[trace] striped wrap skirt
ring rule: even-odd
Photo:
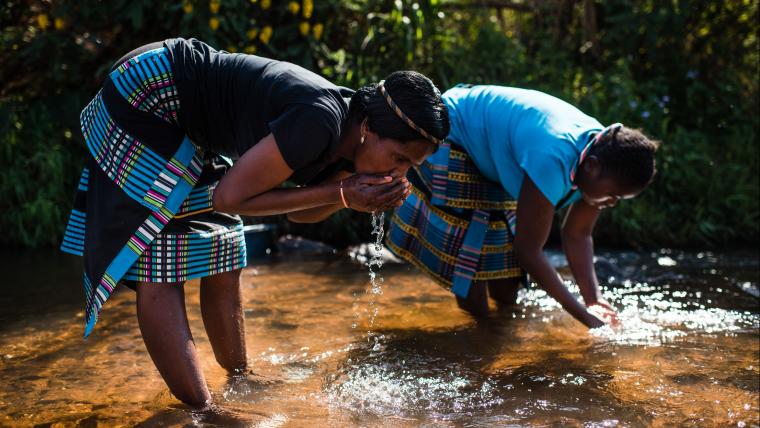
[[[80,124],[88,150],[88,156],[75,194],[74,203],[61,245],[61,251],[82,256],[84,261],[85,337],[91,333],[103,306],[120,283],[134,288],[135,282],[175,283],[241,268],[246,264],[243,226],[240,217],[213,211],[211,200],[217,183],[231,165],[229,160],[197,147],[185,134],[179,124],[179,98],[166,48],[161,47],[129,57],[111,71],[102,88],[80,114]]]
[[[517,264],[513,251],[517,202],[500,185],[485,178],[479,171],[464,149],[448,141],[442,144],[436,153],[426,159],[422,165],[411,170],[408,175],[413,192],[393,214],[386,243],[390,250],[427,274],[440,285],[463,298],[467,297],[472,281],[482,281],[511,278],[523,278],[524,274]]]

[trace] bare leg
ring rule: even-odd
[[[473,281],[466,299],[456,296],[457,303],[460,308],[467,311],[476,317],[487,317],[489,312],[486,286],[487,282],[483,281]]]
[[[217,362],[228,371],[240,373],[247,368],[247,358],[245,342],[245,329],[240,286],[240,269],[202,278],[200,291],[201,309],[204,325],[214,352]]]
[[[139,325],[145,345],[156,367],[171,391],[178,399],[195,408],[204,408],[211,404],[211,397],[205,381],[187,319],[184,298],[184,289],[181,283],[137,283],[137,313]]]
[[[507,279],[491,280],[488,283],[488,289],[490,297],[498,302],[499,304],[511,306],[516,304],[518,292],[522,278],[505,278]]]

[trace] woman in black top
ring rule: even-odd
[[[246,258],[240,215],[286,214],[291,221],[318,222],[343,207],[369,212],[397,207],[410,191],[405,172],[433,152],[449,131],[448,114],[432,81],[417,72],[394,72],[384,81],[352,92],[296,65],[260,57],[217,51],[199,40],[173,39],[141,47],[117,61],[100,91],[81,113],[81,125],[89,152],[61,249],[84,257],[84,282],[86,298],[86,336],[92,332],[103,305],[120,282],[136,290],[138,320],[147,350],[175,397],[194,407],[208,406],[211,400],[187,323],[182,286],[187,279],[201,278],[201,309],[204,322],[217,362],[232,373],[243,373],[247,367],[239,277]],[[301,186],[294,188],[278,188],[286,179]]]

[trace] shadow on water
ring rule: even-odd
[[[760,379],[758,348],[760,320],[757,254],[686,253],[666,250],[651,253],[601,252],[596,265],[607,298],[620,312],[622,326],[589,332],[563,312],[543,291],[534,287],[521,291],[517,307],[495,310],[488,319],[477,321],[457,308],[451,294],[406,265],[385,264],[382,294],[369,295],[366,268],[335,254],[319,259],[284,256],[267,263],[255,263],[243,272],[242,279],[250,365],[255,372],[230,378],[215,362],[201,322],[197,281],[185,286],[189,320],[218,412],[194,413],[173,399],[148,357],[135,321],[134,292],[118,292],[108,302],[94,335],[83,341],[81,281],[78,258],[46,253],[22,254],[13,259],[4,256],[7,286],[0,289],[0,376],[5,384],[0,393],[0,426],[107,426],[121,424],[143,426],[410,426],[581,425],[585,426],[710,425],[758,426]],[[560,253],[549,252],[552,262],[566,275],[567,265]]]
[[[0,333],[10,328],[16,329],[15,323],[29,320],[30,316],[53,320],[62,313],[81,310],[83,294],[81,271],[81,258],[64,255],[53,250],[34,252],[5,250],[0,251],[4,284],[0,291]]]

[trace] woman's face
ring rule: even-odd
[[[613,175],[604,173],[598,160],[595,156],[590,156],[581,166],[582,170],[577,182],[578,187],[581,192],[583,200],[590,205],[601,209],[613,207],[622,199],[629,199],[634,197],[640,193],[643,189],[630,189],[622,185],[615,179]]]
[[[603,177],[595,180],[586,182],[578,185],[582,195],[583,200],[590,205],[601,209],[614,207],[620,199],[629,199],[635,197],[640,191],[632,191],[621,186],[612,177]]]
[[[380,138],[376,133],[366,132],[364,143],[357,146],[354,162],[356,173],[381,174],[387,174],[397,177],[404,177],[412,166],[419,165],[430,155],[435,151],[436,147],[434,143],[423,139],[404,142],[388,138]]]

